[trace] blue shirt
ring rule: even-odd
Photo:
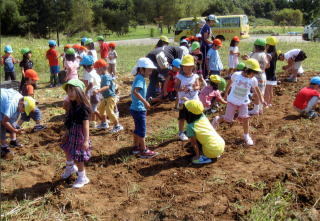
[[[223,68],[223,64],[222,64],[218,50],[216,50],[212,48],[210,48],[207,55],[207,58],[209,58],[209,67],[210,71],[221,71]]]
[[[14,72],[14,65],[13,58],[12,56],[8,56],[10,57],[3,56],[4,62],[4,71],[7,72]]]
[[[133,81],[131,93],[132,102],[130,108],[131,110],[138,111],[146,111],[146,109],[143,102],[142,102],[135,96],[133,92],[135,88],[139,88],[140,89],[138,92],[144,99],[146,98],[146,94],[147,90],[146,82],[144,78],[141,74],[137,74],[135,77],[134,81]]]
[[[18,112],[18,107],[19,101],[23,96],[17,91],[13,89],[7,89],[1,88],[0,95],[1,99],[0,101],[1,105],[0,114],[0,121],[2,121],[5,116],[9,118],[9,122],[12,123],[14,123],[18,118],[20,114],[19,110]]]
[[[204,37],[203,37],[205,33],[208,33],[208,35],[210,38],[211,28],[207,23],[205,24],[204,24],[200,31],[200,33],[202,36],[201,45],[205,46],[209,46],[208,45],[204,39]]]
[[[112,75],[106,74],[102,74],[104,75],[100,75],[101,79],[101,88],[105,86],[109,86],[109,89],[105,90],[107,91],[102,92],[102,96],[105,98],[112,97],[110,96],[114,97],[115,95],[115,84],[112,77],[110,76]]]

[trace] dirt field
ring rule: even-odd
[[[104,131],[92,130],[91,137],[94,147],[93,156],[86,168],[91,183],[83,188],[78,190],[70,188],[75,176],[66,181],[60,180],[65,161],[59,146],[60,137],[63,133],[63,112],[60,107],[62,98],[40,98],[39,100],[48,128],[43,131],[32,133],[28,131],[23,135],[25,147],[16,150],[13,157],[2,162],[1,168],[2,174],[2,202],[6,205],[3,209],[3,214],[18,208],[18,212],[12,212],[8,219],[17,220],[25,219],[42,220],[134,220],[243,220],[253,207],[279,183],[280,183],[294,195],[293,200],[285,211],[288,218],[306,220],[319,220],[320,198],[320,156],[319,119],[311,121],[298,117],[292,107],[292,102],[297,91],[306,84],[307,80],[316,73],[307,72],[296,84],[281,83],[275,92],[274,107],[265,110],[264,116],[252,118],[252,137],[257,145],[247,148],[242,140],[242,127],[238,123],[232,126],[225,124],[220,126],[218,131],[226,141],[226,151],[218,161],[212,164],[199,167],[190,163],[190,144],[177,140],[175,134],[167,135],[166,131],[173,130],[178,112],[173,110],[174,103],[162,104],[148,113],[148,141],[152,148],[161,154],[153,159],[140,159],[130,155],[131,142],[131,132],[134,125],[129,113],[131,76],[122,78],[122,98],[119,105],[121,120],[125,130],[114,136]],[[33,209],[32,216],[26,211],[27,207]],[[23,200],[28,200],[28,204],[22,204]],[[45,89],[40,89],[37,93],[41,93]],[[170,138],[164,140],[160,137]]]

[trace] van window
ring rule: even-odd
[[[228,17],[224,18],[218,18],[219,22],[219,27],[223,28],[226,27],[240,27],[240,17]]]
[[[176,25],[176,30],[179,31],[183,30],[192,29],[194,27],[195,23],[194,21],[187,20],[185,21],[179,21]]]
[[[248,23],[248,17],[247,16],[243,16],[242,19],[242,23],[243,25],[247,25]]]

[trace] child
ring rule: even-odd
[[[320,77],[316,75],[316,77],[311,78],[309,87],[305,87],[298,92],[300,93],[297,94],[293,104],[296,110],[304,117],[306,117],[310,119],[317,117],[318,115],[315,110],[314,110],[316,106],[320,99]]]
[[[231,75],[235,70],[238,63],[239,63],[238,58],[240,55],[238,46],[240,41],[239,37],[235,35],[231,41],[229,51],[229,69],[228,74]]]
[[[189,42],[185,39],[184,39],[183,40],[182,39],[180,43],[180,47],[183,51],[182,57],[183,56],[190,54],[189,53],[189,47],[188,46]]]
[[[23,96],[34,96],[34,86],[39,79],[37,72],[36,73],[33,69],[29,69],[25,71],[25,83],[22,87],[22,92],[21,92]]]
[[[82,88],[84,88],[83,82],[78,79],[72,79],[63,85],[63,88],[67,93],[70,101],[66,117],[65,124],[67,131],[65,135],[62,140],[61,148],[64,150],[66,157],[66,167],[61,177],[64,179],[66,179],[74,173],[78,173],[78,177],[74,184],[73,183],[73,188],[80,188],[89,183],[90,181],[86,175],[84,166],[84,162],[89,160],[91,156],[91,143],[89,137],[89,125],[90,105],[88,100]]]
[[[256,39],[254,43],[254,52],[250,53],[250,55],[249,56],[245,55],[243,57],[244,61],[250,57],[255,59],[259,62],[260,68],[262,71],[255,76],[258,81],[258,85],[262,96],[264,96],[266,85],[266,78],[265,69],[270,67],[269,66],[269,61],[266,52],[265,53],[266,41],[263,39]],[[250,115],[255,115],[262,114],[263,110],[263,106],[260,102],[260,105],[259,102],[256,96],[253,97],[254,103],[254,108],[250,111],[249,112]]]
[[[282,67],[283,70],[289,74],[289,78],[286,79],[287,82],[297,82],[297,78],[299,75],[303,75],[304,71],[301,64],[307,57],[305,53],[305,52],[300,49],[293,49],[283,54],[281,52],[278,58],[281,62],[282,61],[286,60],[288,63],[288,65]]]
[[[99,117],[97,109],[98,109],[98,105],[100,101],[100,97],[99,95],[94,93],[94,91],[100,89],[101,80],[100,76],[96,73],[96,71],[93,66],[94,62],[93,61],[93,57],[88,55],[84,56],[80,63],[84,68],[85,71],[84,76],[84,81],[86,88],[85,93],[89,99],[91,104],[92,112],[91,116],[90,117],[90,125],[92,128],[96,128],[96,116],[98,116]]]
[[[88,38],[84,37],[80,39],[82,40],[80,42],[82,47],[83,46],[84,46],[86,41],[87,41]]]
[[[25,71],[33,68],[33,62],[30,60],[32,56],[32,53],[30,49],[28,48],[24,48],[20,50],[23,56],[23,58],[19,65],[21,68],[21,72],[22,72],[20,85],[19,89],[20,93],[22,91],[22,87],[25,83]]]
[[[212,103],[213,99],[224,104],[227,104],[227,102],[223,99],[219,90],[219,85],[222,81],[223,78],[218,75],[212,75],[209,77],[210,81],[210,85],[209,85],[202,89],[200,93],[199,94],[200,101],[201,101],[206,111],[210,110],[212,107]]]
[[[238,72],[239,71],[243,71],[245,67],[245,63],[241,62],[239,62],[236,67],[236,71]]]
[[[109,52],[110,45],[106,42],[103,41],[105,40],[103,36],[98,36],[97,39],[98,43],[100,47],[100,58],[105,60],[106,61],[107,61]],[[109,72],[110,74],[112,73],[110,72]]]
[[[210,71],[210,73],[209,75],[215,74],[220,75],[221,72],[223,68],[223,64],[222,64],[218,50],[221,48],[222,44],[221,40],[217,39],[216,39],[213,41],[212,48],[210,48],[207,54],[206,61]]]
[[[164,98],[170,98],[168,99],[172,101],[176,100],[177,96],[177,94],[175,90],[175,86],[176,78],[180,70],[181,60],[179,59],[174,59],[172,62],[172,68],[168,73],[168,75],[165,80],[164,87],[164,95],[163,93]]]
[[[135,129],[134,130],[134,143],[133,154],[138,154],[142,158],[151,158],[159,154],[158,153],[150,150],[146,147],[145,141],[146,131],[146,110],[150,108],[150,105],[146,99],[147,87],[145,79],[149,77],[152,72],[156,67],[150,59],[144,57],[139,59],[135,68],[135,77],[132,86],[131,94],[132,102],[130,106],[130,112],[134,120]]]
[[[120,125],[118,118],[114,112],[116,104],[115,84],[110,74],[107,73],[107,71],[108,65],[104,59],[99,59],[99,60],[95,62],[94,67],[101,78],[101,82],[100,89],[97,89],[93,91],[94,94],[98,94],[102,93],[103,99],[100,104],[99,109],[99,113],[101,117],[101,124],[97,126],[97,128],[102,129],[109,128],[106,117],[104,113],[106,112],[107,116],[114,125],[113,130],[112,128],[111,133],[116,133],[124,129],[122,125]]]
[[[250,102],[249,95],[252,88],[261,103],[265,104],[263,97],[259,89],[257,80],[254,76],[261,72],[260,66],[257,60],[249,58],[246,62],[246,66],[245,70],[241,72],[237,72],[233,74],[229,83],[226,90],[227,101],[228,101],[225,114],[223,117],[217,116],[214,119],[212,123],[215,129],[222,121],[233,122],[236,111],[238,110],[238,118],[242,119],[244,133],[243,137],[247,145],[253,145],[253,141],[249,134],[249,124],[248,105]],[[228,93],[231,85],[231,90],[229,96]]]
[[[93,61],[96,62],[98,58],[97,57],[97,53],[95,49],[93,40],[90,38],[89,37],[85,43],[85,45],[88,51],[87,50],[87,55],[91,55],[93,57]]]
[[[52,40],[48,40],[49,48],[51,48],[47,51],[46,56],[49,62],[51,76],[50,74],[50,87],[54,87],[58,85],[59,84],[58,75],[58,74],[60,70],[58,56],[59,58],[58,52],[59,51],[55,50],[56,45],[56,41]]]
[[[176,80],[175,88],[178,92],[179,106],[182,108],[186,98],[190,100],[197,100],[199,99],[198,94],[198,92],[200,88],[199,77],[197,74],[193,73],[195,65],[193,56],[191,55],[188,55],[184,56],[181,63],[182,67],[182,72],[179,73]],[[179,132],[178,137],[179,135],[180,140],[184,141],[188,140],[188,138],[183,131],[184,131],[184,125],[185,117],[184,113],[180,108],[179,115]]]
[[[66,71],[66,74],[65,81],[68,81],[72,79],[78,79],[78,73],[77,71],[79,67],[79,59],[76,58],[76,53],[74,49],[73,48],[69,48],[66,52],[65,54],[65,58],[64,67]]]
[[[190,139],[192,145],[195,152],[195,155],[192,160],[192,163],[197,164],[202,164],[211,163],[213,158],[219,158],[224,151],[225,143],[223,139],[215,130],[212,126],[207,118],[203,113],[204,108],[201,102],[197,100],[189,100],[184,103],[182,111],[186,117],[187,125],[187,135]]]
[[[116,69],[117,57],[118,57],[117,53],[115,49],[116,48],[116,44],[112,42],[110,43],[109,44],[109,51],[107,59],[108,65],[109,63],[108,70],[109,74],[111,74],[113,78],[114,77],[116,76]]]
[[[204,74],[202,72],[203,55],[200,49],[200,43],[198,41],[194,41],[191,46],[191,55],[194,57],[196,65],[196,73],[200,75]]]
[[[5,81],[14,80],[16,80],[16,77],[14,65],[15,64],[18,62],[11,54],[13,53],[12,47],[10,45],[6,45],[4,49],[5,54],[6,55],[2,56],[1,65],[4,65],[5,79]]]
[[[272,105],[273,91],[273,87],[277,85],[276,73],[276,69],[277,57],[278,59],[277,53],[276,46],[278,42],[278,39],[272,36],[270,36],[266,38],[266,48],[269,60],[270,66],[269,64],[269,68],[266,68],[266,80],[267,78],[265,93],[265,100],[268,106],[266,107],[271,107]]]
[[[84,46],[80,46],[79,49],[79,58],[82,59],[83,59],[84,56],[87,55],[87,48]]]

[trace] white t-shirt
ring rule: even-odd
[[[196,81],[199,77],[198,75],[193,73],[190,77],[189,75],[188,77],[180,73],[177,75],[177,79],[179,79],[181,83],[180,84],[180,88],[188,88],[189,90],[188,92],[180,91],[178,92],[179,100],[179,104],[182,104],[186,101],[182,98],[186,97],[190,100],[199,100],[198,94],[199,92],[198,90],[194,90],[193,87]]]
[[[253,52],[251,53],[250,53],[249,57],[252,58],[256,59],[259,63],[260,67],[262,70],[264,72],[266,68],[266,64],[268,61],[268,57],[266,53],[264,52]]]
[[[87,55],[91,55],[93,58],[94,62],[96,62],[98,58],[97,55],[97,53],[95,49],[91,50],[89,50],[87,54]]]
[[[299,49],[293,49],[289,51],[284,54],[284,58],[287,60],[291,59],[289,58],[294,58],[295,57],[299,54],[301,50]]]
[[[229,68],[236,68],[236,67],[238,64],[239,63],[238,59],[238,55],[236,54],[229,54]],[[239,51],[238,47],[236,45],[235,47],[231,47],[229,48],[229,52],[238,53]]]
[[[98,75],[94,69],[90,72],[85,71],[84,74],[84,80],[88,81],[88,84],[91,83],[93,84],[93,87],[88,91],[88,95],[90,96],[94,90],[100,89],[101,83],[101,79],[99,75]]]
[[[231,77],[232,82],[231,86],[231,90],[230,93],[227,98],[227,101],[235,105],[238,105],[249,104],[250,102],[249,96],[251,88],[254,88],[258,86],[258,82],[256,78],[255,77],[251,78],[247,78],[243,76],[242,77],[242,72],[235,72]]]
[[[183,50],[182,57],[189,54],[189,49],[185,46],[181,46],[179,47]]]
[[[116,64],[116,62],[117,52],[114,50],[110,51],[109,51],[107,59],[107,62],[110,64]]]

